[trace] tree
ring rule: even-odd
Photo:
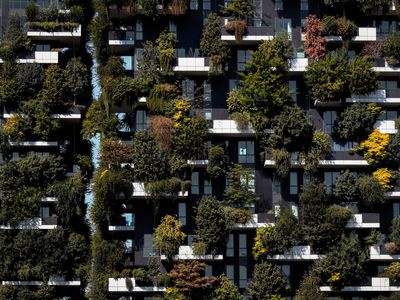
[[[377,107],[376,104],[364,104],[356,103],[346,108],[340,115],[339,119],[335,121],[334,126],[334,139],[343,144],[350,141],[360,142],[366,139],[368,135],[372,133],[374,129],[374,125],[381,112],[381,108]]]
[[[377,73],[373,69],[373,62],[365,58],[360,57],[356,57],[349,61],[348,73],[347,77],[349,89],[351,93],[362,95],[366,95],[371,93],[375,91],[378,87],[378,77]]]
[[[389,237],[390,241],[391,241],[397,245],[400,245],[400,217],[397,217],[392,220],[392,224],[390,229],[390,233]]]
[[[225,152],[224,148],[220,145],[216,145],[208,149],[208,163],[206,171],[210,175],[211,179],[215,179],[219,178],[225,174],[226,172],[227,167],[228,157],[225,153]]]
[[[398,64],[400,59],[400,32],[396,32],[386,38],[383,45],[383,54],[384,58],[388,61],[389,64],[394,65]]]
[[[47,107],[54,107],[66,105],[68,102],[66,95],[64,74],[58,65],[50,65],[45,72],[45,77],[42,90],[39,92],[38,97]]]
[[[356,181],[357,181],[356,177],[353,173],[348,170],[345,171],[337,178],[334,194],[339,200],[347,203],[356,201],[358,196],[357,191]]]
[[[383,190],[386,191],[394,187],[393,186],[391,183],[392,179],[393,176],[391,171],[387,168],[380,168],[375,171],[372,174],[379,183]]]
[[[241,207],[245,206],[247,204],[252,204],[257,200],[257,196],[255,192],[255,185],[254,187],[255,180],[255,176],[251,169],[245,169],[242,165],[238,164],[233,164],[230,169],[228,177],[230,186],[226,188],[224,195],[227,203],[232,206]]]
[[[252,299],[257,300],[261,300],[284,299],[283,296],[287,290],[287,284],[285,280],[282,275],[274,265],[268,262],[262,262],[255,265],[253,273],[252,278],[248,286],[247,290]]]
[[[30,98],[34,95],[39,92],[42,87],[44,79],[44,70],[41,64],[22,64],[18,65],[18,70],[16,76],[16,80],[18,83],[18,93],[26,100]]]
[[[358,178],[357,185],[357,192],[364,205],[368,206],[372,205],[385,203],[384,191],[378,180],[374,176],[370,175],[364,175]]]
[[[238,288],[224,275],[222,275],[218,277],[219,284],[217,288],[216,288],[214,292],[213,299],[218,300],[241,300],[244,298],[243,297],[238,290]]]
[[[196,242],[202,243],[206,245],[206,253],[210,253],[214,255],[222,252],[226,244],[230,228],[228,228],[226,219],[223,207],[216,198],[212,197],[203,197],[200,202],[197,209],[197,213],[195,218],[196,224],[196,231],[195,229],[196,237]]]
[[[387,277],[396,284],[398,284],[400,281],[400,262],[392,262],[389,266],[385,268],[383,273],[380,275]]]
[[[284,251],[289,249],[297,244],[300,239],[301,231],[298,222],[297,218],[293,214],[290,208],[285,207],[281,207],[278,220],[275,223],[275,236],[276,244],[275,246],[278,253],[284,253]]]
[[[176,45],[175,36],[173,33],[166,31],[162,31],[156,41],[156,47],[157,57],[160,63],[161,74],[166,75],[171,74],[172,70],[172,64],[175,57],[175,47]]]
[[[63,71],[63,75],[62,79],[64,79],[64,84],[66,89],[72,96],[74,103],[76,103],[77,99],[89,96],[88,92],[90,89],[90,85],[89,72],[87,67],[81,62],[79,58],[71,58],[68,62],[64,70]]]
[[[100,152],[100,161],[101,165],[105,167],[118,168],[120,167],[122,163],[130,163],[133,158],[133,146],[123,143],[119,140],[115,140],[107,138],[101,139]]]
[[[378,164],[384,162],[388,158],[389,154],[388,149],[390,137],[389,134],[384,134],[379,131],[379,129],[375,129],[368,137],[368,139],[362,142],[357,149],[357,150],[362,152],[365,158],[370,165]]]
[[[320,278],[317,277],[311,274],[305,274],[298,290],[296,291],[296,295],[293,300],[311,300],[309,299],[318,300],[324,300],[325,298],[323,294],[320,290]]]
[[[162,254],[166,255],[168,259],[172,259],[173,255],[176,254],[177,250],[187,236],[182,232],[182,224],[174,217],[170,215],[166,215],[161,221],[161,223],[155,228],[154,245]]]
[[[0,57],[3,61],[8,62],[13,62],[20,53],[32,51],[31,41],[25,33],[21,29],[20,18],[15,15],[10,17],[9,23],[0,44]]]
[[[6,62],[2,65],[2,69],[0,75],[0,102],[3,106],[5,104],[17,103],[22,100],[21,95],[19,92],[19,83],[17,79],[17,74],[18,68],[16,64]]]
[[[313,60],[317,60],[321,58],[325,55],[326,51],[326,39],[321,36],[323,29],[321,22],[315,15],[309,15],[306,20],[305,27],[305,40],[304,44],[306,53],[309,58]]]
[[[311,145],[308,149],[305,150],[305,153],[300,153],[300,157],[304,156],[304,171],[310,174],[317,172],[320,160],[325,159],[326,155],[331,152],[331,147],[330,136],[326,133],[319,130],[313,131]]]
[[[145,77],[133,77],[135,78],[124,76],[113,80],[113,85],[112,89],[111,102],[115,105],[120,106],[123,104],[127,104],[134,108],[137,103],[139,97],[144,95],[149,92],[149,87],[153,83]]]
[[[159,144],[162,150],[165,151],[171,151],[174,138],[173,125],[173,121],[169,118],[162,116],[151,116],[149,125],[152,132],[156,140]]]
[[[141,182],[145,182],[156,181],[162,178],[166,173],[167,162],[167,158],[166,154],[162,151],[159,145],[156,141],[153,135],[148,131],[140,131],[136,133],[134,138],[133,155],[133,163],[135,167],[135,179]]]
[[[159,62],[155,58],[157,54],[154,44],[150,41],[143,42],[143,52],[138,61],[138,76],[145,78],[150,82],[154,83],[159,81]]]

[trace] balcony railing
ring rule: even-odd
[[[209,58],[205,57],[178,57],[177,59],[177,63],[173,70],[176,73],[184,74],[201,75],[206,75],[208,74],[210,70],[209,63]]]
[[[342,289],[339,291],[344,292],[393,292],[400,291],[400,286],[395,286],[390,284],[390,279],[385,277],[370,277],[372,278],[368,278],[368,282],[359,285],[351,286],[346,286]],[[321,285],[320,290],[324,292],[335,292],[337,291],[333,290],[328,286],[322,286]]]
[[[361,214],[354,214],[348,222],[349,223],[345,226],[348,228],[380,228],[380,215],[377,213],[365,213]]]
[[[244,44],[256,44],[263,40],[269,40],[273,39],[274,35],[273,27],[269,26],[262,26],[260,27],[248,26],[247,25],[245,34],[243,35],[242,42]],[[226,29],[222,28],[221,35],[221,39],[225,41],[230,44],[235,43],[236,43],[235,36],[233,33],[227,31]]]
[[[57,219],[56,219],[52,217],[43,217],[45,218],[35,217],[37,218],[28,219],[21,222],[20,223],[20,224],[15,227],[17,229],[41,229],[45,230],[56,229],[57,227]],[[8,225],[2,225],[1,224],[0,229],[8,229],[6,230],[14,229],[14,227],[12,227]]]
[[[133,286],[128,286],[127,283],[127,279],[124,278],[109,278],[108,281],[108,291],[111,292],[137,292],[141,293],[152,292],[162,292],[166,291],[166,287],[148,286],[138,286],[134,278],[127,278],[131,281],[132,285]]]
[[[400,254],[393,254],[387,253],[383,246],[379,245],[372,245],[374,246],[370,246],[369,251],[370,249],[370,259],[373,260],[386,261],[399,260],[400,258]]]
[[[358,33],[354,38],[353,36],[352,41],[357,42],[377,41],[377,32],[376,27],[359,27],[358,29]],[[327,36],[325,37],[328,42],[342,41],[342,37],[340,36]]]
[[[124,30],[111,30],[113,31],[109,31],[108,35],[109,45],[113,46],[134,45],[135,43],[135,33],[134,31]]]
[[[264,213],[261,213],[257,214],[252,214],[251,219],[251,220],[243,224],[241,223],[236,223],[232,226],[234,230],[249,229],[255,229],[263,227],[272,226],[274,226],[275,220],[275,216],[273,215],[268,214]]]
[[[297,261],[301,260],[305,261],[316,260],[322,259],[326,255],[316,254],[312,254],[311,251],[311,247],[309,246],[295,246],[290,249],[285,251],[283,254],[279,254],[273,255],[268,257],[268,259],[273,260],[293,261]]]
[[[145,191],[144,183],[137,182],[133,182],[133,192],[132,197],[139,198],[144,198],[151,197],[151,195]],[[188,192],[187,191],[183,192],[184,191],[179,191],[177,196],[180,197],[186,197],[188,196]],[[165,194],[166,197],[170,197],[173,195],[167,194]]]
[[[194,254],[193,247],[194,246],[180,246],[178,252],[178,254],[173,257],[173,260],[209,260],[213,261],[214,260],[223,260],[223,255],[221,254],[214,255],[208,254]],[[162,260],[166,260],[168,258],[164,255],[160,255]]]

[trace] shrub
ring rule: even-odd
[[[172,74],[172,64],[175,58],[175,49],[176,43],[174,34],[166,31],[162,31],[156,41],[156,45],[157,57],[159,61],[162,74],[167,75]]]
[[[45,105],[46,107],[53,108],[59,106],[63,106],[68,104],[68,99],[66,96],[66,88],[64,74],[58,65],[50,65],[45,72],[45,77],[42,90],[39,92],[38,97]]]
[[[174,128],[178,128],[184,125],[187,125],[190,121],[190,117],[191,103],[185,99],[175,99],[171,101],[170,101],[167,107],[166,116],[171,117],[174,122]]]
[[[362,57],[369,59],[374,59],[383,57],[382,56],[383,42],[385,41],[374,41],[372,42],[366,42],[363,47],[361,53]]]
[[[230,118],[235,121],[236,125],[238,130],[244,130],[248,128],[250,123],[250,117],[249,113],[245,112],[241,113],[242,112],[232,112],[234,113],[230,114]]]
[[[247,0],[235,0],[231,2],[225,7],[222,7],[222,13],[226,14],[233,18],[235,20],[244,20],[249,16],[251,16],[254,12],[254,4],[251,2]]]
[[[224,211],[229,227],[231,227],[235,224],[244,224],[250,221],[252,218],[250,211],[245,209],[237,208],[226,206],[225,208],[224,206]]]
[[[215,290],[214,293],[213,299],[216,300],[242,300],[243,298],[238,289],[225,275],[222,275],[218,277],[219,284]]]
[[[297,244],[300,239],[300,229],[297,218],[293,214],[290,208],[285,207],[281,207],[278,219],[275,224],[275,236],[276,244],[275,246],[278,253],[284,253],[284,251],[289,249]]]
[[[226,189],[224,194],[227,204],[233,206],[238,207],[242,207],[248,204],[254,203],[257,199],[256,193],[254,191],[254,183],[255,178],[254,174],[251,169],[247,169],[238,164],[234,164],[230,169],[229,180],[230,184],[229,188]]]
[[[170,177],[172,178],[163,179],[156,181],[151,182],[147,182],[145,185],[145,190],[155,200],[166,197],[167,196],[177,197],[179,192],[181,191],[181,182],[178,178],[174,177]]]
[[[326,35],[339,36],[341,36],[344,41],[350,40],[355,36],[356,36],[358,31],[358,27],[350,21],[348,20],[344,17],[336,18],[332,16],[328,16],[323,19],[322,24],[323,22],[323,30]]]
[[[149,96],[147,98],[147,105],[151,113],[156,114],[164,114],[169,104],[169,102],[177,96],[177,86],[165,83],[163,84],[158,84],[154,85],[150,92]]]
[[[378,88],[378,77],[377,73],[373,69],[373,62],[367,59],[359,57],[355,57],[354,59],[350,60],[348,68],[348,76],[347,74],[348,85],[350,92],[355,94],[366,95],[371,93]]]
[[[255,260],[258,260],[267,256],[268,255],[272,255],[277,253],[276,246],[275,242],[276,244],[275,228],[271,226],[267,226],[269,227],[265,227],[257,228],[253,246],[252,251]]]
[[[331,150],[330,136],[328,134],[318,130],[313,131],[311,146],[303,155],[301,152],[301,156],[304,156],[304,171],[311,174],[316,172],[319,164],[319,161],[325,159],[326,156]]]
[[[294,298],[294,300],[311,300],[309,299],[318,300],[324,300],[325,298],[323,294],[320,290],[321,280],[317,276],[310,274],[305,274],[302,280]]]
[[[246,22],[242,20],[233,20],[229,22],[223,27],[229,32],[229,31],[233,31],[235,35],[235,39],[238,43],[242,42],[243,36],[246,30]]]
[[[162,254],[166,255],[168,259],[172,259],[173,255],[177,253],[179,247],[187,236],[182,232],[182,224],[174,217],[170,215],[166,215],[161,221],[161,223],[155,228],[154,245]]]
[[[372,173],[374,174],[373,175],[379,183],[381,186],[384,191],[391,189],[393,186],[391,183],[392,178],[392,174],[388,168],[381,168]]]
[[[399,246],[400,244],[400,217],[397,217],[392,220],[392,224],[390,230],[391,228],[391,232],[389,236],[390,240],[395,243],[395,244]]]
[[[399,246],[394,243],[394,242],[384,243],[384,248],[387,253],[392,255],[398,253],[399,249]]]
[[[374,176],[370,175],[364,175],[359,178],[357,182],[357,190],[361,200],[362,200],[364,204],[368,206],[370,205],[381,204],[385,202],[384,191],[377,179]]]
[[[173,121],[169,118],[162,116],[152,116],[150,119],[150,128],[156,140],[159,144],[162,150],[165,151],[169,151],[171,150],[174,137],[173,128]]]
[[[111,82],[112,85],[111,90],[111,100],[112,104],[119,106],[123,104],[129,104],[133,109],[136,105],[139,97],[147,94],[152,83],[150,80],[144,77],[135,77],[133,78],[124,76],[117,79],[113,79]]]
[[[384,272],[380,275],[387,277],[396,284],[398,284],[400,281],[400,262],[392,262],[389,266],[384,269]]]
[[[389,63],[394,65],[399,63],[400,55],[400,32],[396,32],[391,35],[385,39],[383,46],[383,55],[384,57],[388,62]]]
[[[314,15],[309,15],[306,20],[305,27],[305,40],[304,44],[305,48],[305,52],[308,57],[313,60],[317,60],[324,56],[326,52],[326,39],[321,36],[323,28],[320,20]]]
[[[29,22],[36,21],[39,13],[39,9],[35,2],[34,1],[30,1],[28,5],[26,6],[25,11],[28,23]]]
[[[384,162],[387,158],[389,154],[388,151],[389,140],[390,138],[389,134],[383,134],[376,128],[368,137],[368,139],[362,142],[357,149],[363,152],[363,154],[368,163],[372,165]]]
[[[348,170],[343,171],[336,181],[336,185],[334,193],[335,197],[336,197],[341,201],[349,203],[350,202],[354,202],[357,198],[357,190],[356,181],[357,181],[356,177],[353,173]]]
[[[114,167],[119,167],[123,163],[128,163],[132,161],[133,155],[133,150],[132,146],[125,144],[118,140],[114,140],[105,138],[101,140],[100,154],[101,152],[100,159],[100,163],[104,166],[110,165]]]
[[[159,82],[159,62],[155,58],[157,54],[154,44],[150,41],[145,41],[143,44],[143,51],[142,55],[138,59],[138,77],[146,78],[149,82]]]
[[[132,275],[135,280],[136,285],[141,286],[145,286],[151,283],[150,280],[148,273],[145,269],[142,268],[132,269]]]
[[[227,167],[228,160],[228,156],[225,153],[225,152],[224,148],[220,145],[216,145],[208,149],[208,163],[206,171],[210,175],[211,179],[216,179],[221,177],[221,176],[225,175]]]
[[[276,170],[276,174],[280,177],[278,178],[284,179],[288,177],[291,165],[291,154],[287,151],[283,149],[273,149],[271,152],[271,156],[272,158],[275,162]]]

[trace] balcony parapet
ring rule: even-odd
[[[345,286],[342,290],[341,288],[340,292],[393,292],[400,291],[400,286],[394,286],[390,285],[390,279],[386,277],[372,277],[370,283],[370,285],[350,286]],[[330,287],[328,286],[321,286],[320,289],[323,292],[337,292]]]
[[[56,229],[57,227],[57,220],[53,218],[49,217],[50,218],[45,218],[35,217],[37,218],[28,219],[23,221],[18,225],[16,227],[12,227],[8,225],[0,225],[0,229],[8,230],[17,229],[38,229],[47,230]]]
[[[133,182],[133,192],[132,197],[137,198],[146,198],[151,197],[151,195],[145,191],[144,183],[140,182]],[[187,191],[183,192],[184,191],[179,191],[177,196],[181,198],[189,196]],[[171,197],[172,196],[168,194],[164,195],[167,197]]]
[[[319,167],[360,167],[369,166],[368,162],[364,159],[360,159],[356,160],[320,160],[319,163]],[[270,159],[266,159],[264,163],[264,167],[267,168],[271,168],[275,167],[276,164],[274,160]],[[299,167],[299,168],[303,166],[303,163],[297,160],[292,160],[291,163],[292,167]]]
[[[173,257],[173,260],[195,260],[214,261],[218,261],[223,260],[223,255],[221,254],[214,255],[208,254],[194,254],[193,246],[190,246],[186,245],[184,246],[180,246],[178,252],[178,254]],[[168,258],[164,255],[160,255],[162,260],[166,260]]]
[[[208,74],[210,70],[209,63],[209,58],[203,57],[178,57],[177,59],[177,63],[173,70],[175,73],[193,75],[206,75]]]
[[[274,221],[275,223],[274,216],[272,216],[269,218],[267,217],[271,215],[263,214],[252,214],[251,216],[251,220],[243,224],[241,223],[236,223],[234,224],[232,229],[235,230],[239,230],[254,229],[271,226],[275,226]]]
[[[362,214],[353,214],[351,218],[348,222],[346,226],[348,228],[380,228],[380,215],[377,213],[364,213]]]
[[[2,281],[2,285],[22,286],[40,286],[44,284],[43,281]],[[50,280],[45,283],[49,286],[80,286],[82,282],[78,281],[74,281],[56,280]]]
[[[288,250],[287,250],[282,254],[278,254],[266,257],[268,258],[266,259],[272,260],[293,261],[308,261],[317,260],[321,259],[325,257],[325,255],[319,254],[311,254],[311,246],[295,246]]]
[[[127,280],[126,278],[108,278],[108,291],[111,292],[125,292],[144,293],[161,292],[165,292],[167,288],[163,287],[151,286],[140,286],[136,284],[135,278],[127,278],[131,281],[132,285],[133,286],[128,286],[127,284]]]

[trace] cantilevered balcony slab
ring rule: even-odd
[[[385,197],[389,198],[400,199],[400,191],[390,191],[385,193]]]
[[[54,203],[58,201],[58,198],[56,197],[43,197],[41,200],[41,202],[48,203]]]
[[[400,66],[395,66],[389,65],[387,61],[378,61],[376,65],[376,66],[373,67],[373,70],[382,74],[383,75],[399,75],[400,73]]]
[[[374,246],[370,246],[369,251],[370,249],[370,255],[369,259],[371,260],[384,261],[396,261],[400,260],[400,254],[391,254],[385,253],[384,249],[382,249],[380,245],[372,245]]]
[[[225,136],[223,135],[232,136],[240,136],[242,137],[253,136],[255,135],[255,131],[250,124],[247,128],[243,129],[239,129],[236,122],[233,120],[213,120],[212,123],[212,128],[209,129],[210,134],[219,135]]]
[[[340,292],[396,292],[400,291],[400,286],[392,286],[391,287],[389,278],[383,277],[372,277],[371,280],[371,284],[369,285],[351,286],[345,286],[342,290],[341,288]],[[321,285],[320,290],[324,292],[337,292],[336,290],[332,290],[331,287],[327,286],[322,286]]]
[[[210,160],[205,159],[203,160],[187,160],[187,165],[195,167],[206,167],[208,165],[209,161]]]
[[[173,257],[173,260],[195,260],[214,261],[218,261],[223,260],[223,255],[221,254],[214,255],[208,254],[194,254],[193,247],[194,246],[190,246],[184,245],[186,246],[180,246],[178,252],[178,254]],[[160,255],[162,260],[166,260],[168,258],[164,255]]]
[[[71,120],[80,120],[81,118],[81,114],[79,113],[72,113],[70,114],[51,114],[50,117],[54,119]],[[4,119],[12,118],[19,115],[21,114],[9,113],[4,113],[3,116]]]
[[[72,30],[68,29],[64,29],[62,28],[57,30],[51,31],[47,31],[40,29],[37,30],[33,29],[28,29],[27,34],[27,36],[36,41],[55,41],[67,43],[78,43],[81,39],[82,35],[81,31],[81,27],[80,25]]]
[[[380,221],[379,214],[377,213],[365,213],[361,214],[353,214],[348,222],[346,226],[348,228],[369,228],[367,229],[376,228],[380,228]]]
[[[240,230],[255,229],[263,227],[274,226],[275,226],[274,222],[272,220],[264,219],[266,218],[261,219],[259,214],[252,214],[251,216],[251,220],[243,224],[241,223],[236,223],[234,224],[232,229],[235,230]]]
[[[144,183],[138,182],[133,182],[133,192],[132,197],[137,198],[147,198],[152,196],[145,191]],[[188,196],[188,192],[187,191],[185,192],[180,191],[177,196],[180,198],[186,197]],[[171,197],[171,195],[167,194],[166,193],[165,197]]]
[[[136,283],[134,278],[128,278],[130,279],[133,285],[128,287],[126,283],[128,281],[124,278],[108,278],[108,291],[110,292],[143,293],[162,292],[166,291],[166,287],[146,286],[138,286]]]
[[[58,142],[52,141],[24,141],[18,142],[14,141],[10,141],[9,144],[14,147],[56,147],[58,146]]]
[[[43,281],[2,281],[2,285],[22,286],[39,286],[43,285]],[[61,281],[55,280],[50,280],[45,283],[49,286],[80,286],[82,282],[78,281],[71,281],[59,280]]]
[[[386,134],[396,134],[397,132],[396,126],[394,120],[380,120],[382,121],[378,121],[374,124],[374,128],[379,129],[380,132]]]
[[[309,60],[308,62],[308,58],[293,58],[290,63],[290,67],[289,72],[296,73],[300,73],[305,72],[308,66]]]
[[[8,230],[15,229],[34,229],[49,230],[58,228],[56,224],[47,224],[47,222],[44,222],[42,218],[38,217],[36,218],[28,219],[24,221],[20,222],[20,224],[15,227],[12,227],[8,225],[0,225],[0,229]],[[54,218],[54,223],[56,223],[56,221]]]
[[[310,261],[317,260],[321,259],[325,257],[325,255],[317,254],[311,254],[311,247],[309,246],[295,246],[288,250],[286,251],[282,254],[278,254],[266,257],[270,260],[283,261]]]
[[[361,42],[376,41],[377,39],[377,34],[376,27],[358,27],[358,32],[356,36],[352,38],[352,42]],[[325,37],[327,42],[340,42],[342,41],[342,37],[340,36],[327,36]]]
[[[261,27],[247,26],[246,31],[242,38],[242,41],[239,43],[236,41],[234,33],[228,32],[223,28],[222,27],[221,36],[221,40],[226,41],[229,45],[233,45],[237,44],[242,45],[256,45],[265,40],[272,40],[274,37],[272,27],[268,27],[264,26]]]
[[[17,59],[17,63],[24,64],[32,63],[45,64],[58,64],[59,58],[59,52],[55,51],[35,51],[32,56],[29,56],[29,58],[21,58]],[[0,63],[4,63],[2,59],[0,59]]]
[[[111,52],[116,54],[121,53],[121,54],[127,51],[129,51],[134,49],[135,41],[135,33],[134,31],[126,30],[111,30],[108,34],[108,43],[110,47]]]
[[[210,69],[208,61],[208,58],[202,57],[178,57],[177,60],[177,64],[173,69],[173,70],[176,74],[193,75],[206,75],[208,74]]]
[[[400,103],[400,90],[396,91],[397,90],[390,90],[388,91],[384,89],[379,89],[374,92],[367,95],[361,95],[353,94],[348,98],[346,98],[346,102],[349,103],[376,103],[382,105],[388,106],[393,105],[399,105]]]
[[[116,232],[120,232],[133,231],[135,230],[135,226],[115,226],[111,225],[109,226],[108,227],[108,231]]]
[[[356,160],[320,160],[319,163],[319,167],[360,167],[369,166],[368,162],[364,159],[360,159]],[[275,167],[275,161],[271,159],[266,159],[264,163],[264,167],[268,168],[272,168]],[[292,160],[291,164],[293,168],[294,167],[302,167],[302,163],[301,162]]]

